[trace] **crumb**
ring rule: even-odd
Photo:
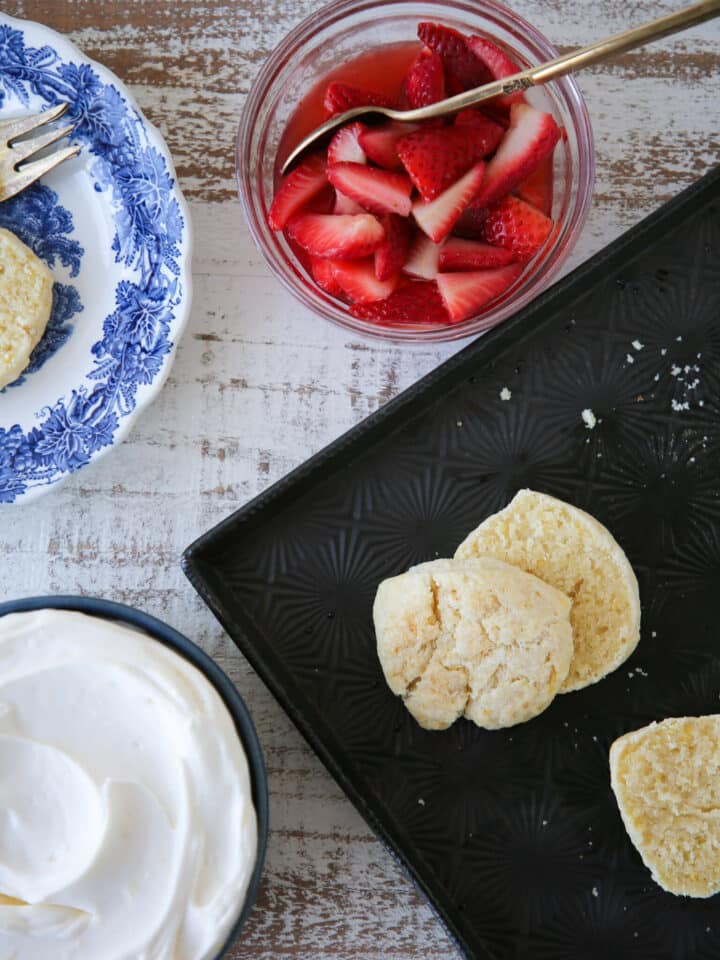
[[[462,420],[458,420],[457,422],[456,420],[456,425],[459,429],[460,428],[463,426],[463,422]]]
[[[632,341],[632,345],[635,350],[638,351],[642,350],[645,346],[640,341],[636,339],[636,340]]]
[[[633,364],[634,362],[634,358],[629,352],[626,356],[626,360],[629,364]]]
[[[424,807],[425,805],[425,800],[421,797],[418,798],[418,803],[419,805]]]
[[[667,348],[662,348],[661,351],[661,355],[664,356],[667,354]]]
[[[652,630],[651,635],[653,638],[657,637],[657,632]]]
[[[503,387],[499,395],[501,400],[506,401],[510,400],[512,396],[512,392],[506,387]]]
[[[595,885],[592,889],[592,896],[597,898],[599,896],[599,892],[597,887]]]
[[[660,374],[658,373],[656,373],[654,377],[654,381],[657,382],[660,380]]]
[[[681,402],[674,399],[671,402],[673,411],[678,412],[685,411],[689,411],[690,405],[688,401]]]
[[[597,419],[592,409],[587,408],[582,411],[581,416],[583,421],[588,429],[593,429],[597,423]]]
[[[674,363],[670,370],[671,374],[676,377],[682,372],[681,367]]]

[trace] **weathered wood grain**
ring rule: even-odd
[[[215,3],[210,0],[8,0],[5,12],[55,25],[129,83],[140,104],[169,141],[191,209],[196,234],[194,309],[167,387],[124,445],[41,501],[0,512],[0,595],[4,598],[46,593],[93,593],[140,606],[186,632],[216,658],[236,682],[256,720],[269,768],[272,825],[267,869],[257,908],[232,956],[237,960],[286,957],[367,960],[454,956],[454,950],[433,913],[373,835],[185,581],[177,562],[182,549],[196,536],[452,354],[459,346],[404,347],[360,340],[308,314],[274,280],[250,240],[235,193],[232,144],[244,97],[263,58],[291,26],[320,5],[315,0]],[[580,75],[597,138],[598,177],[592,214],[569,266],[579,263],[720,160],[720,27],[710,24]],[[563,49],[678,7],[667,0],[518,0],[513,5]]]

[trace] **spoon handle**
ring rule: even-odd
[[[555,59],[525,70],[503,80],[497,81],[452,97],[436,105],[446,108],[441,112],[452,111],[481,102],[499,95],[517,92],[604,60],[612,56],[697,25],[720,15],[720,0],[702,0],[692,5],[644,24],[569,52]],[[431,116],[432,106],[412,111],[407,111],[404,116],[408,120]]]
[[[399,110],[382,107],[357,107],[332,117],[304,138],[285,159],[281,169],[283,174],[307,148],[343,124],[371,113],[402,122],[415,122],[447,115],[496,97],[521,91],[606,59],[612,56],[699,24],[720,15],[720,0],[701,0],[678,11],[565,54],[551,61],[532,67],[513,75],[464,92],[430,105],[408,110]]]

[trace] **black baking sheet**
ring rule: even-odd
[[[183,557],[186,574],[348,794],[423,889],[467,956],[501,960],[700,960],[720,957],[720,897],[695,901],[664,894],[652,881],[625,834],[609,784],[608,747],[622,733],[663,717],[720,712],[720,173],[717,169],[536,300],[530,307],[475,343],[192,545]],[[471,528],[525,487],[546,491],[587,509],[610,528],[628,554],[639,579],[643,606],[642,642],[628,663],[596,686],[556,698],[549,710],[528,724],[488,733],[463,720],[444,733],[422,731],[383,682],[375,650],[370,610],[378,581],[423,560],[450,555]]]

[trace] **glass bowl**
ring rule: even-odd
[[[458,339],[481,332],[521,309],[549,284],[573,248],[589,212],[594,181],[594,143],[589,117],[580,90],[571,76],[528,91],[526,97],[535,107],[552,113],[566,133],[555,149],[553,217],[559,227],[502,298],[476,317],[448,326],[419,329],[387,328],[351,316],[347,305],[318,288],[289,246],[283,234],[271,231],[266,220],[273,196],[277,152],[285,127],[302,98],[331,70],[373,47],[416,39],[419,21],[437,21],[466,33],[483,33],[507,48],[524,67],[555,58],[559,54],[545,37],[518,15],[492,0],[334,0],[292,30],[266,60],[250,91],[239,125],[236,147],[236,167],[240,196],[254,240],[277,277],[306,308],[354,332],[395,341],[440,341]]]
[[[121,603],[98,598],[67,595],[33,597],[0,602],[0,618],[8,614],[50,609],[78,611],[83,614],[126,624],[153,638],[173,650],[200,670],[219,693],[233,720],[247,759],[251,782],[252,797],[257,819],[257,852],[253,870],[242,907],[222,947],[213,960],[227,960],[255,902],[262,875],[269,832],[269,802],[267,776],[262,750],[253,721],[242,697],[230,679],[213,660],[197,645],[165,623],[144,612]]]

